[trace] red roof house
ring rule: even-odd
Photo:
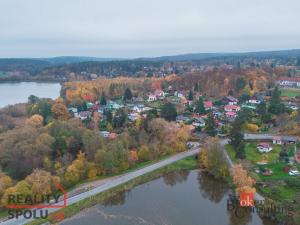
[[[210,101],[204,101],[204,104],[205,110],[211,110],[213,106],[213,103]]]

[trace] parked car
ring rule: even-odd
[[[295,176],[300,174],[298,170],[292,169],[289,171],[289,175],[291,176]]]

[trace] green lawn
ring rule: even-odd
[[[300,95],[300,90],[281,90],[281,96],[289,97],[292,98],[297,96]]]
[[[233,148],[230,144],[226,144],[228,145],[225,145],[225,148],[229,156],[233,162],[236,162],[236,153]]]
[[[279,158],[279,154],[281,150],[281,146],[277,145],[272,145],[273,150],[271,152],[267,153],[260,153],[257,149],[257,143],[247,143],[246,146],[245,151],[246,155],[246,159],[254,164],[255,164],[264,160],[266,160],[269,162],[275,161]]]
[[[155,101],[147,103],[146,105],[149,107],[158,109],[161,108],[162,104],[162,102],[158,100],[159,101]]]
[[[269,176],[264,176],[266,175],[259,174],[259,178],[260,177],[262,181],[280,180],[284,180],[288,179],[293,178],[283,171],[283,169],[286,165],[286,163],[280,162],[276,162],[278,163],[268,164],[260,167],[273,170],[273,174]]]

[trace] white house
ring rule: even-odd
[[[165,96],[165,92],[162,90],[155,90],[154,95],[158,98],[164,98]]]
[[[282,144],[282,138],[280,136],[276,136],[274,137],[273,138],[273,144],[283,145]]]
[[[279,80],[278,78],[277,83],[281,86],[287,87],[291,87],[300,88],[300,78],[296,77],[298,78],[294,77],[279,77]]]
[[[257,146],[257,150],[262,153],[267,153],[273,150],[272,149],[272,148],[269,143],[259,143]]]
[[[226,105],[224,108],[225,111],[228,112],[236,112],[240,111],[241,107],[240,109],[240,106],[234,105]]]
[[[151,94],[148,96],[148,100],[146,101],[150,102],[158,100],[157,99],[157,97],[155,95]]]
[[[195,120],[192,124],[193,126],[198,127],[205,127],[206,123],[205,122],[202,118],[195,118]]]

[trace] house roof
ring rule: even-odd
[[[235,105],[227,105],[226,104],[225,109],[232,109],[230,110],[241,108],[239,106]]]
[[[273,139],[273,140],[277,140],[278,141],[282,140],[282,137],[278,136],[274,136]]]
[[[270,146],[270,144],[265,142],[262,142],[257,145],[260,146],[264,148],[269,148]]]
[[[207,108],[211,108],[213,105],[214,104],[210,101],[204,101],[204,107]]]
[[[296,77],[279,77],[278,80],[281,81],[287,81],[296,82],[300,82],[300,78]]]
[[[230,101],[233,102],[237,102],[238,101],[235,97],[231,96],[227,96],[226,98]]]
[[[234,112],[226,112],[226,116],[235,116],[237,114]]]

